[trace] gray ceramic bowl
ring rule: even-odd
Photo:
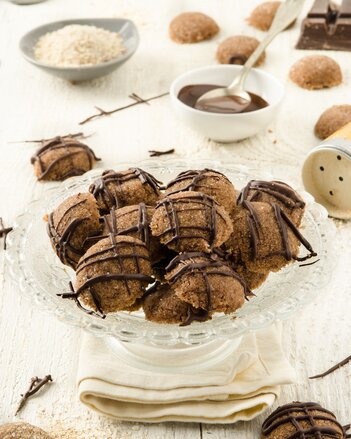
[[[73,19],[54,22],[36,28],[24,35],[21,39],[19,45],[20,49],[26,60],[50,74],[54,75],[73,82],[77,82],[89,80],[109,74],[120,66],[125,62],[133,55],[137,48],[139,43],[139,35],[136,26],[131,20],[119,18],[99,18],[95,19]],[[72,24],[91,25],[105,29],[114,32],[119,32],[123,40],[126,51],[117,58],[111,61],[91,66],[71,67],[55,67],[39,61],[35,59],[34,52],[34,47],[39,38],[46,33],[55,31],[67,25]]]

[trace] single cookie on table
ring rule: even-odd
[[[270,271],[278,271],[286,265],[296,260],[302,261],[310,258],[316,255],[308,241],[302,236],[298,229],[281,208],[276,204],[272,203],[244,201],[236,210],[233,216],[233,233],[225,245],[227,249],[235,254],[240,254],[241,259],[249,271],[263,273]],[[303,257],[298,257],[300,242],[307,250],[307,255]]]
[[[103,316],[107,313],[133,309],[135,304],[143,295],[148,284],[153,283],[152,272],[149,253],[144,243],[137,239],[127,236],[119,236],[112,235],[99,241],[90,248],[79,261],[76,272],[75,290],[70,293],[60,295],[64,298],[74,299],[79,307],[89,313],[93,313]]]
[[[48,220],[47,231],[54,249],[63,264],[70,266],[75,269],[78,262],[81,257],[93,242],[87,238],[98,236],[101,232],[101,228],[99,220],[99,210],[95,198],[89,193],[79,193],[64,200],[53,212],[48,215]]]
[[[193,308],[205,310],[209,317],[215,312],[231,313],[243,305],[245,299],[250,293],[245,283],[239,275],[234,271],[232,267],[222,260],[215,254],[210,255],[200,252],[185,252],[174,258],[167,267],[166,279],[171,285],[179,299],[190,304]]]
[[[297,439],[310,438],[321,439],[325,438],[342,439],[346,438],[345,430],[339,422],[334,414],[317,403],[311,402],[294,402],[278,407],[263,423],[261,433],[261,439]]]
[[[202,321],[208,320],[209,316],[204,310],[192,308],[190,304],[179,299],[174,290],[169,284],[156,284],[155,287],[151,287],[151,291],[146,293],[145,297],[143,299],[143,308],[146,319],[157,323],[170,324],[179,324],[183,326],[190,324],[193,320]]]
[[[259,42],[256,38],[248,36],[241,35],[237,35],[226,38],[223,42],[222,41],[219,45],[216,53],[216,57],[219,63],[224,64],[236,64],[241,65],[245,64],[247,60],[255,50],[259,44]],[[264,62],[265,58],[265,52],[263,52],[256,62],[254,66],[259,66]]]
[[[197,251],[210,252],[213,248],[218,247],[228,239],[232,230],[231,220],[226,210],[211,197],[203,193],[190,191],[188,192],[181,192],[166,196],[156,206],[155,212],[151,222],[151,229],[153,236],[158,237],[162,243],[171,249],[178,252],[187,251]]]
[[[329,88],[336,86],[342,83],[342,73],[339,64],[328,56],[320,55],[309,55],[311,56],[306,56],[297,61],[291,68],[289,74],[291,80],[297,85],[303,88],[311,90]]]
[[[219,32],[219,27],[215,21],[211,17],[199,12],[185,12],[175,17],[171,22],[169,26],[169,35],[172,40],[178,43],[195,43],[212,38],[215,35]]]
[[[323,140],[325,139],[351,121],[351,105],[334,105],[323,112],[316,123],[314,131],[317,137]]]
[[[157,179],[147,172],[139,168],[130,168],[130,169],[118,172],[111,170],[104,171],[101,177],[96,180],[90,185],[89,190],[95,197],[102,213],[109,213],[112,207],[120,208],[129,205],[134,205],[143,202],[148,205],[155,205],[161,195],[160,188],[161,183]]]
[[[0,425],[0,439],[53,439],[50,435],[40,428],[27,423],[21,422],[17,422],[15,423],[9,423]]]
[[[39,180],[54,181],[61,181],[73,176],[81,175],[92,169],[96,161],[100,160],[88,146],[79,141],[74,138],[66,137],[56,137],[45,142],[41,148],[32,156],[31,161],[34,167],[35,174]]]
[[[165,255],[165,248],[160,243],[158,239],[151,235],[150,223],[155,210],[154,206],[148,206],[144,203],[140,203],[132,206],[126,206],[120,209],[112,208],[110,214],[103,216],[104,221],[102,234],[105,238],[110,234],[131,236],[140,240],[145,243],[150,252],[151,260],[154,262],[161,260]]]
[[[238,205],[242,204],[242,201],[276,203],[287,214],[296,226],[300,225],[305,209],[305,202],[301,197],[292,187],[285,183],[280,181],[273,181],[251,180],[242,190],[238,198]]]
[[[191,170],[180,173],[176,178],[168,183],[166,187],[165,194],[168,195],[181,192],[190,191],[200,192],[209,195],[225,208],[229,213],[234,209],[236,202],[236,192],[234,186],[226,176],[220,172],[209,169],[204,169],[202,170]]]
[[[281,1],[268,1],[258,5],[258,6],[254,8],[247,20],[250,25],[260,30],[264,31],[268,31],[275,17],[277,11],[281,4]]]

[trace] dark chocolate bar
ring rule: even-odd
[[[312,50],[334,50],[351,51],[351,0],[343,0],[340,6],[328,0],[316,0],[313,6],[304,20],[302,24],[300,37],[296,46],[297,49]]]

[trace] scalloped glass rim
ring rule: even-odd
[[[23,294],[39,307],[53,314],[65,322],[88,330],[98,336],[113,336],[123,341],[136,342],[141,341],[161,346],[168,346],[180,343],[193,344],[205,343],[217,337],[226,338],[237,337],[249,331],[261,329],[278,320],[286,318],[317,296],[319,289],[328,282],[335,260],[333,249],[335,226],[328,218],[326,210],[307,193],[301,193],[308,204],[303,222],[304,234],[312,243],[318,253],[320,260],[317,264],[301,267],[296,263],[285,268],[278,273],[271,274],[268,279],[256,292],[257,296],[249,301],[233,315],[217,315],[210,321],[202,323],[194,323],[187,327],[156,324],[145,320],[142,313],[127,313],[123,312],[110,315],[104,320],[84,314],[75,305],[73,301],[59,299],[55,294],[67,290],[68,281],[73,279],[73,270],[61,264],[51,248],[42,219],[44,214],[56,207],[65,197],[86,189],[91,181],[101,174],[102,169],[95,169],[82,176],[69,179],[59,185],[55,184],[48,186],[43,197],[30,203],[24,213],[18,216],[13,231],[8,237],[8,248],[6,254],[11,276]],[[111,168],[118,170],[138,166],[167,181],[186,169],[203,168],[208,167],[224,173],[240,188],[250,179],[272,179],[271,175],[255,168],[232,164],[222,164],[212,161],[194,162],[190,160],[181,160],[173,159],[160,162],[151,160],[135,163],[124,163]]]

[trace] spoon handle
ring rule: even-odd
[[[244,83],[249,72],[265,49],[276,36],[290,25],[298,16],[305,0],[287,0],[282,3],[278,9],[268,33],[248,59],[244,65],[241,73],[239,77],[235,78],[231,85],[227,88],[231,89],[239,86],[243,88]]]

